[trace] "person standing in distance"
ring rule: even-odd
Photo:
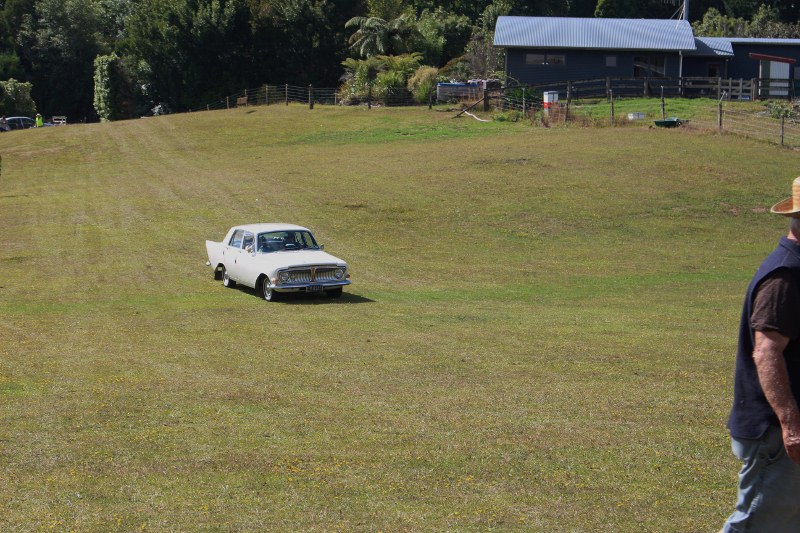
[[[800,399],[800,176],[793,181],[791,197],[774,205],[770,212],[790,217],[789,234],[781,238],[775,250],[763,261],[748,287],[741,317],[734,383],[734,400],[727,426],[730,432],[733,452],[743,463],[739,476],[736,509],[723,526],[722,532],[778,533],[800,532],[800,411],[797,404]]]

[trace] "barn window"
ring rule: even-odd
[[[546,56],[543,54],[526,54],[526,65],[540,65],[545,63]]]
[[[617,65],[617,56],[613,55],[609,55],[605,56],[605,63],[606,67],[616,67]]]
[[[565,65],[565,56],[558,54],[526,54],[526,65],[554,65],[561,66]]]
[[[661,78],[665,77],[665,60],[664,56],[634,56],[634,69],[633,76],[639,78]]]

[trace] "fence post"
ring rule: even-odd
[[[611,81],[610,77],[606,77],[606,91],[607,99],[611,99],[612,98],[611,93],[612,95],[611,85]]]
[[[265,105],[268,106],[269,106],[269,85],[267,84],[265,84]]]
[[[781,143],[780,143],[782,147],[784,146],[784,142],[785,124],[785,117],[781,115],[780,130],[780,139]]]
[[[368,85],[367,104],[368,110],[371,110],[371,105],[372,89],[372,85],[370,82]]]
[[[664,91],[664,87],[662,84],[661,89],[661,112],[662,120],[665,120],[665,110]]]
[[[610,100],[611,105],[610,107],[611,113],[610,120],[611,120],[610,124],[613,126],[615,122],[615,114],[614,107],[613,92],[610,88],[609,90]]]
[[[312,84],[309,84],[308,91],[308,95],[309,109],[313,110],[314,106],[314,97],[313,88]]]
[[[722,132],[723,124],[723,113],[722,100],[720,99],[718,103],[718,130]]]
[[[226,109],[230,109],[229,100],[229,96],[226,96]]]
[[[249,105],[249,101],[247,89],[244,90],[244,95],[246,103],[245,105]]]
[[[522,92],[522,114],[524,118],[526,115],[526,91],[525,87],[523,87]]]
[[[287,107],[289,103],[288,84],[285,84],[285,104]]]
[[[718,99],[721,97],[722,91],[722,79],[723,78],[719,77],[717,79],[717,97]]]
[[[758,92],[757,89],[758,78],[752,78],[751,81],[751,101],[755,101],[756,100],[756,96]]]
[[[431,110],[432,110],[432,106],[433,92],[432,87],[429,87],[428,92],[428,109]]]
[[[210,109],[210,104],[207,104],[207,111],[211,110]]]

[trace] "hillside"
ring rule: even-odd
[[[525,123],[484,123],[426,110],[317,108],[273,106],[14,132],[0,135],[0,268],[0,523],[1,530],[232,530],[687,531],[716,530],[733,508],[737,468],[724,426],[731,397],[733,353],[743,291],[754,269],[785,229],[785,221],[764,212],[787,191],[797,173],[796,154],[769,145],[696,131],[637,128],[537,128]],[[330,252],[349,261],[354,281],[339,301],[304,297],[268,304],[248,290],[225,290],[205,265],[204,239],[220,240],[232,224],[279,220],[309,226]]]

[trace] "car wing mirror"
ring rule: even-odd
[[[322,244],[319,246],[320,250],[324,250],[325,246],[326,245]]]

